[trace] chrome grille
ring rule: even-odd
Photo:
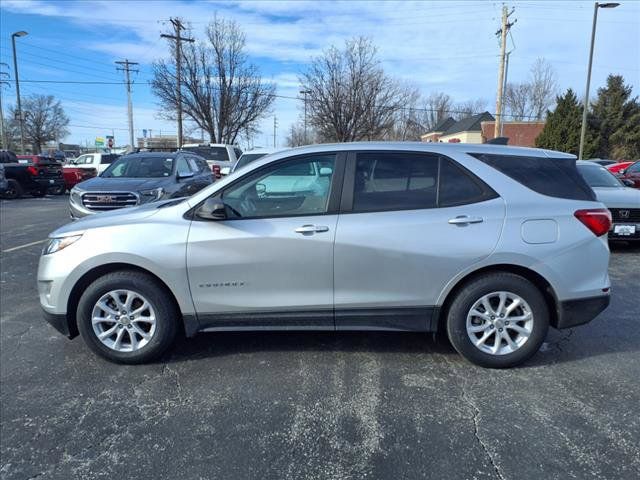
[[[85,192],[82,196],[82,203],[84,207],[90,210],[103,211],[135,206],[140,202],[138,196],[130,192]]]
[[[635,223],[640,222],[640,208],[631,208],[627,209],[623,208],[612,208],[610,209],[612,216],[613,222],[622,223],[626,222]]]

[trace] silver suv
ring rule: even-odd
[[[510,367],[525,361],[538,350],[550,327],[566,328],[589,322],[609,304],[607,232],[612,218],[577,171],[574,156],[543,150],[464,144],[358,143],[304,147],[272,154],[185,199],[174,199],[88,217],[52,232],[39,263],[38,288],[46,319],[70,339],[80,333],[93,352],[120,363],[141,363],[157,357],[171,345],[180,330],[190,337],[199,332],[238,330],[376,330],[430,332],[444,329],[456,350],[473,363],[487,367]]]

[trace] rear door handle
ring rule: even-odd
[[[330,231],[328,226],[305,225],[303,225],[303,226],[296,228],[294,232],[304,234],[318,233]]]
[[[450,218],[448,222],[449,224],[458,225],[464,225],[478,223],[484,222],[482,217],[470,217],[465,215],[461,215],[451,219]]]

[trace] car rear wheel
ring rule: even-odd
[[[7,182],[8,182],[7,189],[2,196],[7,199],[17,199],[21,197],[24,193],[22,188],[18,182],[14,179],[8,179]]]
[[[484,367],[495,368],[506,368],[515,366],[527,360],[538,351],[547,334],[549,323],[549,313],[544,297],[537,287],[521,276],[505,272],[482,275],[465,284],[455,297],[449,309],[447,319],[447,330],[449,338],[455,349],[465,358],[471,362]]]
[[[106,275],[96,280],[86,289],[79,302],[77,312],[78,328],[86,344],[96,353],[112,361],[131,364],[148,362],[162,355],[172,344],[176,335],[178,313],[165,288],[149,275],[133,271],[118,271]]]

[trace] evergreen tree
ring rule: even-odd
[[[572,89],[568,89],[565,94],[556,97],[556,107],[554,111],[547,111],[547,118],[546,123],[542,131],[535,141],[536,147],[551,149],[571,153],[577,155],[579,150],[582,108],[579,103],[576,95]]]
[[[637,158],[640,150],[640,106],[637,97],[631,98],[632,87],[624,84],[623,76],[618,75],[609,75],[605,87],[598,89],[596,100],[592,103],[588,121],[589,137],[588,145],[593,157],[619,159]]]

